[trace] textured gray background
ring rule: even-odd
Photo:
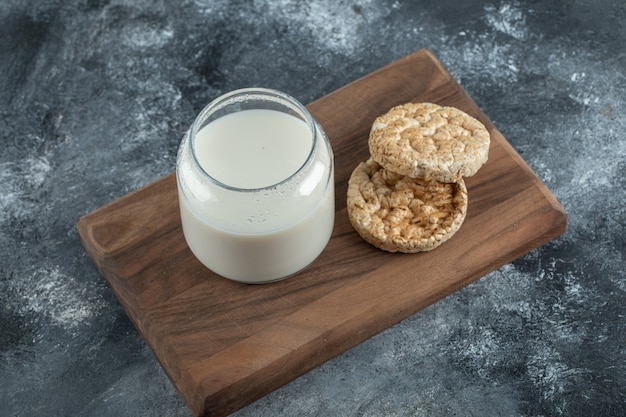
[[[179,138],[199,110],[216,95],[243,86],[262,86],[280,89],[307,103],[408,53],[427,46],[437,55],[566,208],[570,221],[566,234],[367,341],[238,412],[237,416],[611,416],[626,415],[626,267],[625,254],[626,122],[626,4],[622,0],[492,1],[367,1],[227,1],[3,0],[0,8],[0,416],[188,416],[187,409],[80,244],[74,227],[78,217],[173,170]]]

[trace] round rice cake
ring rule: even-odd
[[[354,169],[348,183],[347,198],[348,216],[353,227],[364,240],[376,247],[391,252],[413,253],[432,250],[451,238],[460,227],[466,216],[468,200],[467,190],[463,178],[455,183],[445,183],[429,179],[407,177],[387,170],[371,158],[361,163]]]
[[[391,171],[414,178],[420,177],[429,178],[444,182],[457,182],[460,178],[474,175],[487,160],[490,142],[490,134],[482,123],[457,108],[440,106],[432,103],[408,103],[391,108],[386,114],[375,119],[370,132],[368,143],[371,156],[382,166]]]

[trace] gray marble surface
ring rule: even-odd
[[[0,4],[0,416],[188,416],[188,410],[77,239],[77,218],[173,170],[179,138],[199,110],[216,95],[245,85],[278,88],[307,103],[408,53],[427,46],[436,54],[565,207],[569,220],[567,233],[350,350],[236,413],[243,416],[626,416],[626,195],[626,5],[622,0],[490,1],[425,0],[279,1],[3,0]]]

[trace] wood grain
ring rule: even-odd
[[[246,285],[220,278],[202,266],[187,248],[180,225],[174,172],[81,218],[77,226],[81,240],[110,287],[195,416],[223,416],[237,410],[344,351],[566,231],[566,215],[560,204],[431,52],[422,49],[360,79],[308,105],[309,110],[325,129],[334,148],[336,165],[336,223],[331,241],[318,259],[303,272],[287,280],[265,285]],[[348,222],[345,198],[347,179],[357,163],[368,158],[367,137],[372,121],[391,107],[409,101],[427,101],[458,107],[484,122],[493,137],[488,161],[475,176],[466,180],[469,196],[468,215],[460,230],[450,241],[431,252],[416,254],[391,254],[376,249],[361,240]]]

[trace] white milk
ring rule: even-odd
[[[320,129],[316,146],[312,149],[312,135],[307,124],[299,119],[281,112],[268,110],[246,110],[227,115],[209,123],[198,132],[195,138],[195,154],[198,163],[206,173],[227,187],[221,187],[209,181],[197,181],[184,167],[177,166],[181,219],[185,238],[193,254],[207,267],[218,274],[237,281],[256,283],[273,281],[292,275],[308,265],[321,253],[330,238],[334,222],[334,182],[331,150]],[[313,150],[312,158],[303,166]]]
[[[214,121],[199,131],[195,140],[195,149],[197,160],[208,175],[228,186],[245,189],[252,189],[272,186],[290,177],[304,164],[311,150],[312,138],[309,128],[303,121],[287,114],[275,111],[255,109],[230,114]]]

